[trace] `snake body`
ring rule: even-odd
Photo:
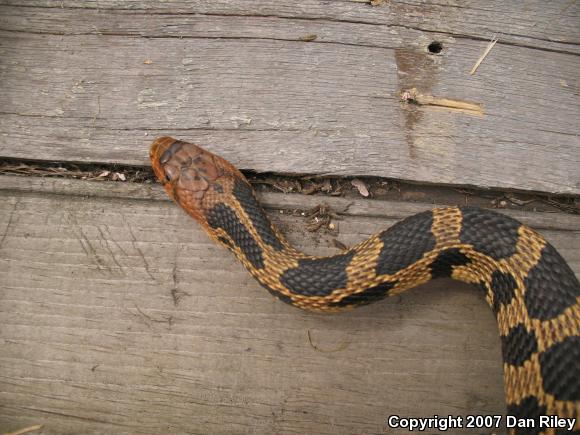
[[[269,220],[258,202],[250,185],[240,171],[224,159],[195,145],[163,136],[152,144],[150,154],[153,169],[169,195],[200,224],[211,238],[233,252],[253,277],[272,294],[285,302],[300,308],[315,311],[339,311],[370,303],[399,293],[439,277],[448,277],[471,284],[480,289],[496,317],[501,338],[507,413],[518,418],[536,418],[547,415],[576,419],[575,430],[580,430],[580,285],[574,273],[557,251],[538,233],[510,217],[488,210],[469,207],[446,207],[420,213],[407,218],[342,253],[328,257],[314,257],[296,250]],[[538,429],[525,429],[522,433],[556,433],[556,429]]]

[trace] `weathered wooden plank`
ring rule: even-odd
[[[177,0],[159,2],[152,0],[91,0],[80,3],[74,1],[28,0],[26,6],[52,9],[61,8],[59,17],[66,16],[71,8],[76,15],[88,10],[151,14],[162,13],[171,21],[171,14],[180,15],[203,14],[227,18],[231,16],[250,17],[255,24],[260,22],[254,18],[269,18],[298,19],[304,22],[298,24],[297,30],[313,21],[338,22],[342,24],[355,23],[367,24],[370,31],[372,25],[383,25],[435,33],[446,33],[454,36],[487,39],[494,34],[501,34],[502,40],[517,45],[579,53],[580,32],[577,25],[579,9],[575,2],[557,1],[546,3],[539,0],[528,1],[525,5],[497,0],[487,2],[484,7],[448,1],[388,1],[376,9],[358,0],[302,0],[298,3],[294,1],[261,0],[249,2],[234,0],[203,0],[195,2],[195,9],[189,1]],[[22,7],[22,2],[13,0],[2,0],[0,4]],[[42,20],[43,12],[37,12],[38,18],[28,16],[27,24]],[[74,28],[73,24],[65,33],[71,33]],[[105,30],[109,24],[104,22]],[[85,27],[81,33],[88,32]],[[127,29],[136,28],[130,25]]]
[[[71,4],[32,2],[40,7],[3,6],[0,16],[3,85],[0,89],[0,154],[11,157],[146,164],[146,147],[154,135],[170,134],[206,145],[242,167],[262,171],[374,175],[429,182],[573,193],[580,193],[579,118],[576,42],[577,28],[565,34],[546,23],[560,15],[565,28],[578,8],[553,1],[541,15],[533,4],[527,12],[507,5],[488,10],[437,5],[423,6],[426,22],[437,16],[445,33],[434,34],[412,24],[421,9],[412,3],[390,2],[404,10],[376,8],[354,2],[305,2],[300,9],[282,4],[274,15],[274,2],[260,2],[261,14],[246,2],[199,2],[194,9],[179,1],[130,3],[105,2],[97,8],[69,8]],[[458,23],[501,13],[526,17],[525,24],[512,20],[514,38],[529,38],[497,45],[474,77],[467,73],[485,47],[484,29]],[[398,102],[400,90],[415,87],[422,93],[484,103],[486,116],[481,117],[430,107],[409,107]],[[442,55],[430,55],[425,47],[436,38],[444,44]],[[568,47],[541,48],[548,39]],[[319,35],[315,42],[299,41],[307,34]],[[542,31],[544,42],[533,45]]]
[[[420,416],[475,413],[496,414],[504,412],[499,343],[493,317],[476,291],[449,281],[436,282],[373,306],[336,316],[305,314],[272,298],[252,280],[235,259],[213,244],[181,210],[160,196],[159,187],[23,177],[0,177],[0,337],[3,346],[0,361],[0,428],[4,431],[42,422],[48,433],[114,432],[119,433],[381,433],[390,414]],[[338,239],[351,244],[423,206],[392,202],[381,209],[378,202],[357,201],[345,210]],[[269,214],[287,233],[292,242],[314,254],[332,253],[331,237],[305,233],[299,220],[270,208]],[[560,214],[548,214],[552,221],[543,232],[561,250],[576,272],[580,272],[580,232],[558,229]],[[287,201],[286,207],[307,208],[321,198],[270,194],[263,197],[272,208]],[[326,198],[338,211],[341,199]],[[566,217],[565,229],[578,217]]]

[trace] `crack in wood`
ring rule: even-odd
[[[10,212],[7,224],[3,232],[2,237],[0,240],[0,249],[1,249],[13,223],[14,215],[17,210],[18,205],[21,198],[17,198],[13,204],[13,206]]]

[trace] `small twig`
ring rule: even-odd
[[[43,425],[35,425],[33,426],[28,427],[12,432],[8,432],[2,434],[4,435],[20,435],[34,431],[39,430],[43,428]]]
[[[309,342],[312,348],[320,352],[325,353],[332,353],[344,350],[348,347],[349,343],[349,342],[348,338],[341,344],[334,349],[322,349],[313,343],[310,330],[307,330],[307,334]]]
[[[525,206],[537,200],[535,199],[523,200],[510,195],[506,195],[506,198],[512,203],[519,206]]]
[[[386,2],[386,0],[350,0],[353,2],[370,4],[372,6],[379,6]]]
[[[100,117],[101,108],[100,101],[100,94],[97,94],[97,111],[94,116],[92,120],[92,124],[90,130],[89,128],[89,132],[88,139],[92,138],[91,137],[92,131],[93,131],[95,127],[96,119]]]
[[[568,205],[554,200],[550,198],[547,198],[542,200],[543,202],[563,211],[565,211],[574,214],[580,214],[580,210],[574,205]]]
[[[304,36],[303,36],[299,38],[301,41],[306,42],[310,42],[314,41],[319,37],[315,34],[309,34]]]
[[[347,245],[336,239],[332,239],[332,242],[334,246],[342,251],[346,251],[349,249]]]
[[[135,304],[135,309],[136,309],[138,313],[136,313],[131,310],[127,308],[124,309],[134,316],[141,318],[141,317],[145,319],[145,323],[149,328],[151,327],[148,321],[156,323],[166,323],[170,325],[168,326],[171,326],[173,322],[173,316],[168,316],[167,318],[161,319],[155,318],[149,315],[144,312],[136,305]],[[141,316],[138,315],[140,314]]]
[[[470,75],[474,75],[480,65],[498,41],[500,39],[495,35],[494,35],[483,53],[477,61],[472,68],[470,72]]]

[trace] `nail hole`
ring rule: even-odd
[[[441,42],[437,41],[432,41],[428,46],[428,51],[431,53],[436,54],[441,52],[443,48],[443,46]]]

